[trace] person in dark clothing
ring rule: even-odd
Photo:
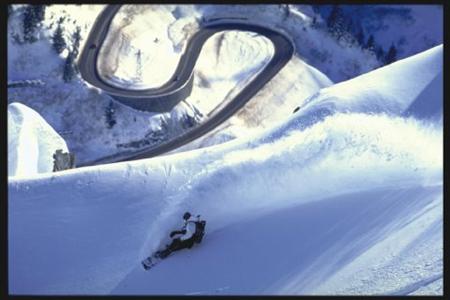
[[[184,224],[181,230],[172,231],[169,236],[173,239],[171,244],[167,246],[165,250],[159,251],[155,254],[162,258],[167,257],[170,253],[186,248],[190,249],[195,242],[200,242],[203,236],[204,232],[205,221],[200,221],[199,217],[198,215],[196,220],[188,211],[183,216]]]

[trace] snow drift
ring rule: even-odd
[[[34,110],[22,104],[16,102],[8,105],[8,176],[26,176],[53,171],[53,155],[57,149],[61,149],[64,153],[68,151],[67,145],[62,137]]]
[[[438,95],[439,81],[434,81],[442,70],[442,45],[423,53],[354,79],[323,90],[283,124],[268,131],[216,146],[151,159],[64,171],[53,174],[42,174],[34,178],[9,180],[9,286],[11,294],[335,294],[383,294],[442,293],[442,176],[443,154],[442,122],[433,118],[422,118],[413,112],[407,117],[403,114],[419,99],[422,106],[441,101],[429,95]],[[147,273],[140,267],[140,260],[167,242],[167,233],[178,225],[185,210],[201,214],[208,222],[206,235],[201,245],[175,254]],[[321,118],[313,118],[321,104],[332,112]],[[397,78],[395,83],[387,82],[383,78]]]

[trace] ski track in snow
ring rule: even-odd
[[[438,274],[434,275],[414,283],[407,286],[401,289],[385,293],[387,294],[385,295],[393,295],[391,296],[400,295],[410,295],[421,288],[425,287],[429,285],[438,280],[443,278],[443,274]]]

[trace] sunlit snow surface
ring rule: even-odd
[[[40,173],[53,172],[53,155],[58,148],[64,152],[68,151],[66,143],[62,137],[34,110],[20,103],[13,103],[8,105],[8,176],[28,176]]]
[[[86,168],[9,180],[9,285],[11,294],[129,294],[233,295],[250,294],[442,294],[443,155],[442,88],[442,63],[443,45],[351,80],[322,90],[305,101],[299,101],[300,111],[286,115],[282,122],[262,132],[248,132],[247,136],[219,145],[151,159]],[[167,233],[180,226],[181,214],[187,210],[201,214],[207,221],[207,233],[201,245],[174,254],[148,272],[141,269],[140,260],[169,241]],[[421,113],[426,106],[434,108],[428,113]]]
[[[168,32],[169,25],[176,21],[167,6],[137,5],[126,5],[121,8],[115,16],[100,52],[97,66],[100,75],[110,83],[132,89],[138,89],[158,87],[167,82],[173,74],[182,53],[180,50],[176,51]]]

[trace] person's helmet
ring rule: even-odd
[[[188,212],[185,212],[183,216],[183,217],[184,220],[188,220],[191,216],[192,215]]]

